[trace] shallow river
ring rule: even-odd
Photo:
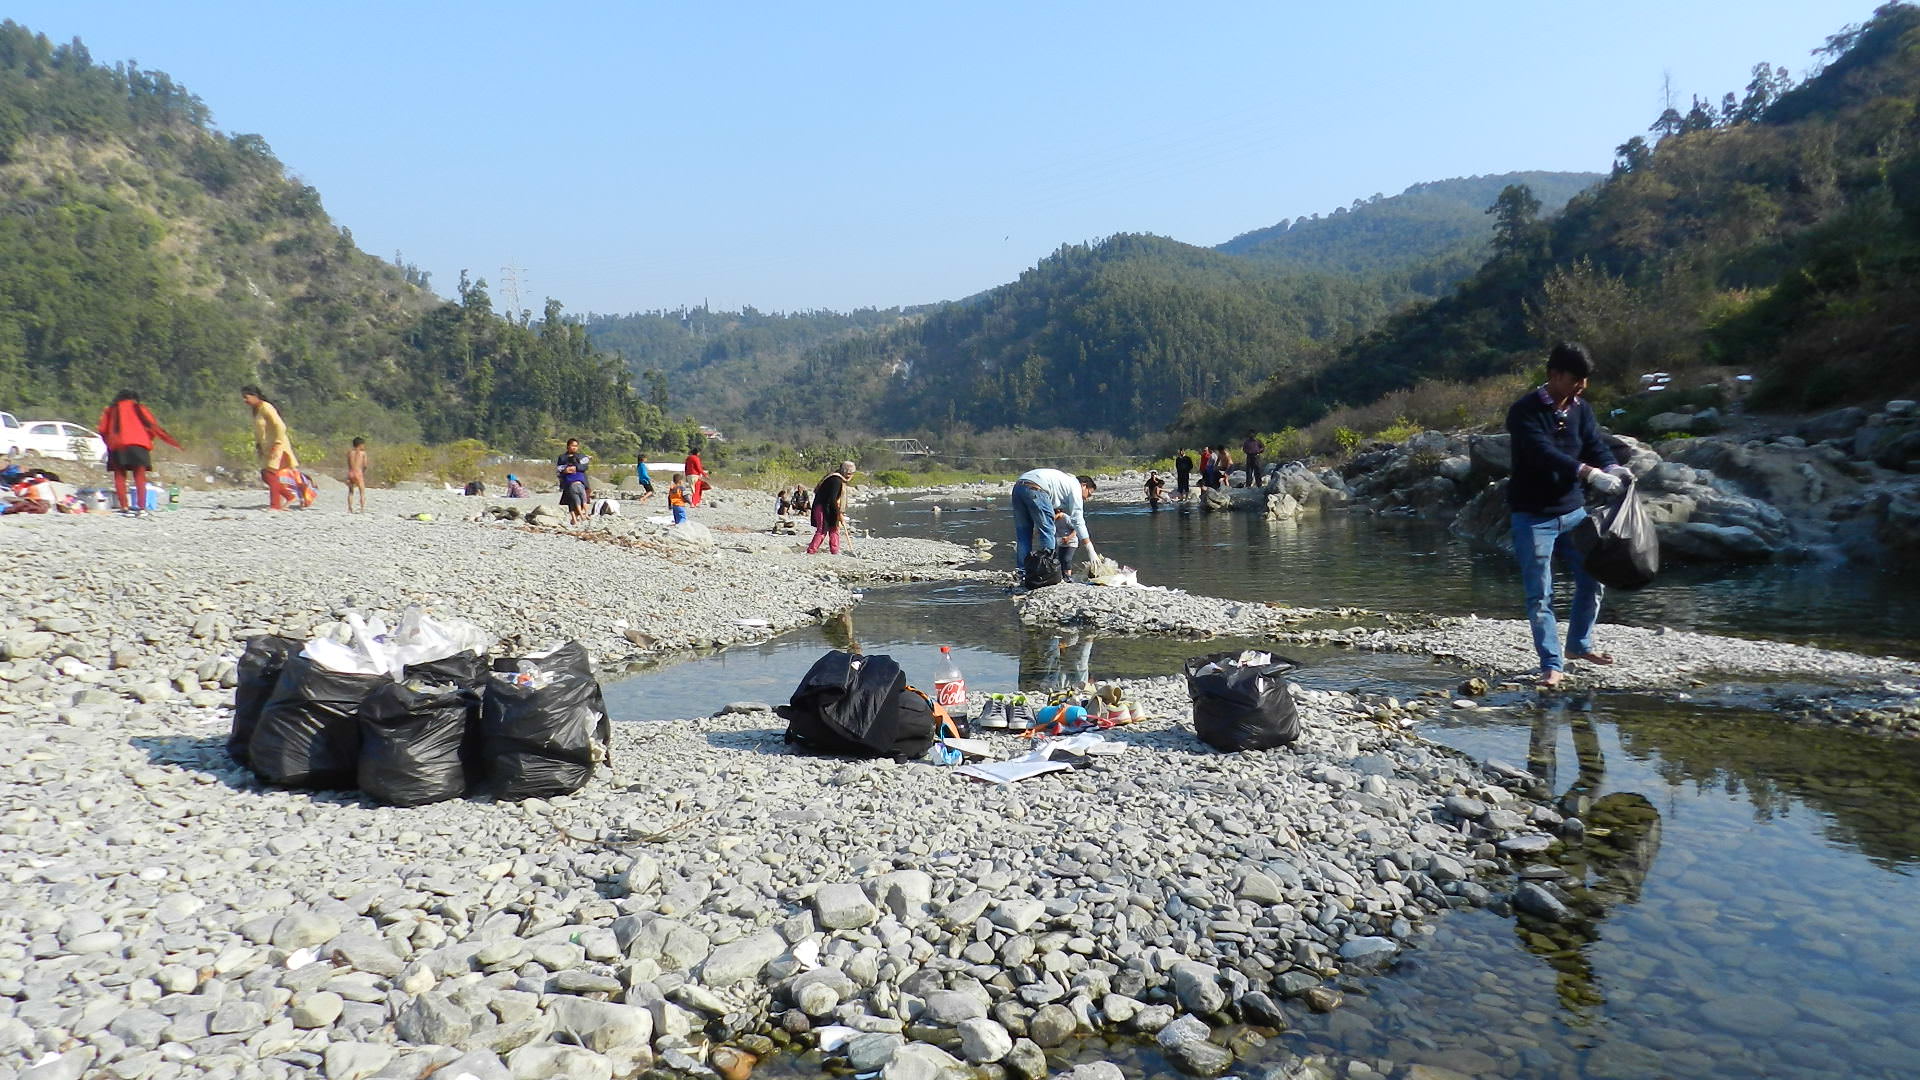
[[[1348,984],[1347,1005],[1325,1017],[1296,1010],[1295,1028],[1270,1040],[1273,1051],[1359,1057],[1389,1074],[1416,1062],[1484,1077],[1911,1077],[1920,1065],[1920,743],[1793,726],[1741,709],[1673,705],[1631,695],[1506,695],[1422,726],[1421,734],[1478,756],[1528,763],[1564,801],[1589,801],[1588,822],[1609,832],[1562,866],[1591,902],[1592,919],[1554,936],[1482,910],[1451,913],[1385,976]],[[1349,515],[1272,529],[1255,516],[1101,510],[1089,522],[1105,553],[1139,568],[1141,581],[1237,598],[1505,616],[1518,613],[1517,583],[1506,558],[1471,552],[1430,523]],[[892,653],[911,673],[931,671],[940,644],[951,644],[970,685],[994,690],[1057,680],[1171,674],[1181,658],[1220,645],[1027,634],[997,588],[984,585],[923,585],[873,591],[850,617],[609,684],[609,706],[619,719],[656,720],[707,714],[729,700],[781,701],[825,647]],[[1801,566],[1671,572],[1642,594],[1610,597],[1602,619],[1844,646],[1882,654],[1920,655],[1920,583],[1845,567]],[[1410,656],[1287,649],[1307,664],[1300,681],[1331,688],[1408,694],[1456,682],[1458,674]],[[883,534],[993,539],[1006,566],[1005,514],[999,508],[934,512],[924,503],[870,505],[860,523]],[[1166,1070],[1151,1047],[1089,1039],[1071,1054],[1125,1061],[1130,1076]]]

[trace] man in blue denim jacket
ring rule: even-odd
[[[1552,348],[1547,365],[1547,382],[1512,404],[1505,424],[1511,436],[1512,470],[1508,491],[1514,552],[1521,567],[1528,619],[1541,668],[1538,686],[1553,689],[1564,679],[1565,657],[1605,665],[1613,658],[1594,649],[1593,634],[1604,588],[1585,572],[1582,556],[1572,542],[1573,529],[1587,517],[1581,491],[1583,482],[1603,495],[1617,494],[1632,475],[1616,461],[1602,439],[1595,415],[1583,395],[1594,365],[1584,345],[1563,341]],[[1552,559],[1556,551],[1572,568],[1575,586],[1567,643],[1563,656],[1553,609]]]

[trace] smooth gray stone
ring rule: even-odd
[[[472,1022],[467,1012],[440,993],[428,992],[417,997],[398,1013],[394,1021],[394,1032],[403,1040],[411,1043],[458,1046],[472,1034]]]
[[[925,1000],[925,1009],[919,1017],[920,1023],[939,1026],[956,1026],[966,1020],[985,1017],[987,1013],[986,1003],[972,994],[951,990],[940,990],[929,994]]]
[[[859,884],[848,883],[828,883],[820,886],[813,895],[813,909],[820,926],[829,929],[849,929],[867,926],[878,919],[878,911]]]
[[[647,1046],[653,1035],[653,1017],[647,1009],[633,1005],[598,1001],[573,997],[558,997],[548,1003],[546,1014],[555,1031],[569,1036],[571,1041],[595,1051],[607,1051],[622,1047]]]
[[[975,1064],[986,1064],[999,1061],[1013,1049],[1014,1039],[1007,1029],[993,1020],[982,1017],[963,1021],[958,1027],[961,1055],[969,1062]]]
[[[1512,902],[1516,911],[1557,922],[1571,921],[1575,916],[1571,909],[1550,891],[1539,884],[1530,881],[1522,883],[1514,892]]]
[[[866,1073],[881,1068],[906,1041],[901,1035],[888,1033],[864,1033],[850,1038],[844,1049],[854,1073]]]

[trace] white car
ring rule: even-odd
[[[16,432],[8,435],[6,441],[19,454],[34,453],[47,457],[79,461],[88,460],[96,462],[104,460],[108,451],[104,440],[91,430],[75,423],[53,420],[28,420]]]
[[[16,455],[21,451],[16,438],[22,430],[22,425],[12,413],[0,411],[0,452],[9,456]]]

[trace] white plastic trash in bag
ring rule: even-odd
[[[430,663],[466,652],[478,653],[483,656],[491,650],[495,639],[478,625],[461,620],[438,620],[416,607],[409,607],[403,614],[399,626],[388,639],[395,663],[393,670],[397,679],[405,666]]]
[[[399,669],[393,665],[392,650],[386,641],[387,629],[383,620],[376,617],[370,622],[356,612],[349,612],[343,620],[350,629],[349,641],[344,644],[327,637],[310,640],[301,652],[320,666],[335,672],[357,674],[382,674],[398,679]]]

